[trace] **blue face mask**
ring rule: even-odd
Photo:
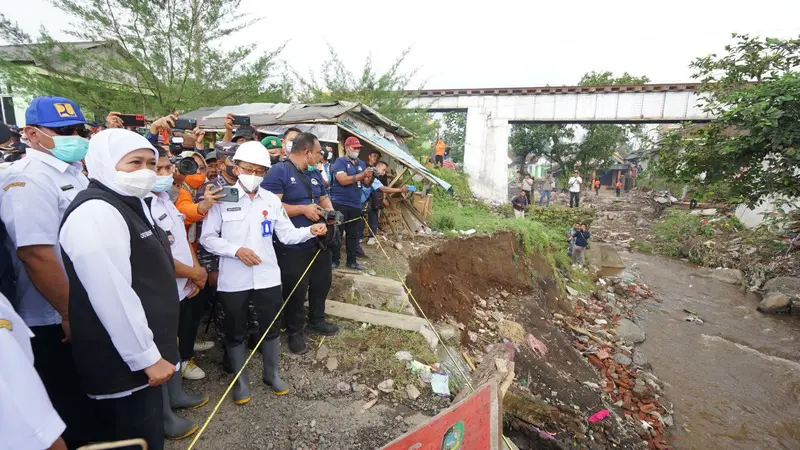
[[[49,150],[57,159],[69,163],[80,161],[86,156],[88,149],[89,141],[86,139],[76,135],[71,136],[51,136],[54,142],[54,148]]]
[[[151,190],[157,193],[168,191],[173,184],[173,177],[170,175],[166,175],[164,176],[157,176],[155,184]]]

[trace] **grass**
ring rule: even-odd
[[[411,353],[415,359],[427,364],[436,363],[437,359],[423,336],[418,333],[377,326],[362,328],[360,323],[350,321],[340,320],[341,331],[335,336],[326,339],[325,344],[332,350],[332,354],[337,357],[340,369],[345,371],[357,368],[362,376],[381,381],[391,378],[395,383],[395,390],[401,392],[406,384],[415,383],[417,378],[406,366],[407,362],[398,360],[395,355],[398,351],[405,350]]]
[[[701,216],[693,216],[684,211],[670,210],[664,218],[653,225],[653,229],[656,239],[655,248],[661,254],[673,257],[680,257],[680,251],[684,244],[691,239],[704,237],[708,238],[713,236],[713,227],[708,225],[708,220]]]
[[[650,242],[644,241],[637,241],[635,240],[630,243],[630,247],[633,249],[643,253],[652,254],[653,252],[653,247]]]

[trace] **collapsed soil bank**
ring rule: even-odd
[[[430,318],[452,317],[461,324],[469,324],[476,299],[500,291],[512,293],[535,294],[542,303],[555,312],[562,309],[567,305],[560,304],[557,285],[553,277],[553,270],[542,257],[526,254],[513,233],[501,233],[489,236],[479,236],[446,241],[424,254],[413,258],[410,263],[411,270],[405,281],[424,311]]]

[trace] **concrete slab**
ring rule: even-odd
[[[425,319],[418,317],[384,311],[362,306],[330,300],[326,301],[326,313],[341,318],[409,331],[420,332],[423,328],[427,328],[427,323]]]
[[[392,279],[366,275],[362,273],[341,273],[334,277],[329,297],[339,301],[389,311],[412,315],[417,315],[411,304],[406,290],[400,282]]]

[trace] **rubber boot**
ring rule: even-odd
[[[263,379],[264,383],[270,386],[275,395],[286,395],[289,391],[289,386],[280,379],[279,374],[279,349],[280,341],[278,337],[271,340],[263,342],[261,349],[263,364]]]
[[[233,374],[235,373],[232,368],[230,360],[228,356],[227,348],[223,346],[223,356],[222,367],[224,372],[229,374]]]
[[[180,440],[192,435],[198,430],[198,426],[186,419],[175,415],[171,407],[169,394],[167,386],[162,386],[164,423],[164,432],[167,439],[174,440]],[[179,378],[179,373],[172,377]]]
[[[251,397],[249,389],[249,381],[246,371],[242,371],[233,388],[232,391],[234,403],[238,405],[243,405],[250,401]],[[245,344],[243,343],[236,346],[228,347],[227,351],[229,360],[235,375],[242,368],[245,358]]]
[[[209,399],[208,396],[200,394],[193,395],[185,392],[182,388],[182,380],[179,372],[175,374],[166,384],[168,390],[171,407],[174,409],[180,409],[187,408],[191,409],[201,407],[207,403]]]

